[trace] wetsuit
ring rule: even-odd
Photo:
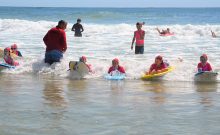
[[[75,37],[82,37],[82,33],[80,33],[84,31],[83,26],[79,23],[77,23],[73,25],[72,30],[73,31],[75,31]]]

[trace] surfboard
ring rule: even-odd
[[[0,48],[0,58],[3,58],[4,56],[4,49]],[[18,58],[18,56],[16,54],[12,53],[10,53],[11,57],[14,59]]]
[[[83,77],[89,73],[89,69],[85,63],[76,61],[70,61],[69,64],[69,68],[70,72],[73,72],[71,73],[74,77],[74,75],[77,76]]]
[[[0,70],[7,69],[12,69],[16,67],[14,66],[12,66],[8,64],[4,63],[0,63]]]
[[[158,79],[163,77],[164,76],[168,73],[172,71],[173,71],[174,67],[171,66],[167,68],[167,71],[162,72],[154,74],[146,74],[141,76],[141,79],[144,80]]]
[[[173,33],[169,33],[165,34],[160,34],[160,36],[173,36],[175,34]]]
[[[121,74],[115,75],[106,74],[104,77],[106,78],[104,79],[111,80],[121,80],[125,79],[125,74]]]
[[[199,81],[210,82],[216,81],[218,73],[217,72],[209,71],[201,71],[203,72],[199,72],[195,74],[194,79],[195,81]]]

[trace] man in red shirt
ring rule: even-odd
[[[67,23],[66,21],[62,20],[61,20],[57,23],[59,24],[55,27],[50,29],[44,37],[43,40],[46,46],[45,61],[45,63],[53,64],[55,62],[60,62],[60,60],[63,56],[63,53],[66,51],[67,47],[66,38],[66,34],[64,30],[66,29]]]

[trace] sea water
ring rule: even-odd
[[[20,66],[13,70],[2,70],[0,76],[0,133],[5,135],[16,134],[24,135],[35,134],[136,134],[216,134],[220,132],[218,127],[220,119],[218,114],[219,110],[219,76],[216,83],[194,83],[194,76],[200,55],[204,53],[208,54],[208,59],[215,71],[219,71],[220,64],[218,60],[220,56],[219,50],[220,39],[211,37],[211,29],[220,36],[220,8],[35,8],[13,7],[0,7],[0,47],[4,48],[14,43],[16,43],[24,58],[19,60]],[[66,20],[68,24],[66,31],[68,48],[61,63],[57,63],[50,66],[44,63],[45,46],[42,39],[48,30],[56,25],[60,19]],[[147,71],[157,55],[161,55],[168,61],[170,65],[175,67],[174,71],[168,74],[160,81],[153,82],[149,81],[142,81],[138,78],[146,71]],[[69,61],[78,60],[81,55],[86,56],[88,63],[92,64],[94,73],[87,76],[82,80],[74,80],[69,76],[68,67]],[[142,29],[146,31],[145,40],[145,53],[142,55],[134,55],[134,51],[130,49],[136,22],[146,22]],[[123,81],[108,81],[103,78],[107,71],[113,58],[119,58],[120,64],[124,66],[126,70],[126,79]],[[85,30],[82,38],[75,37],[71,29],[77,18],[81,18],[83,26]],[[157,27],[161,29],[169,28],[176,35],[168,37],[161,37],[155,29]]]

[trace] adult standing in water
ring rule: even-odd
[[[82,37],[82,32],[84,31],[83,26],[79,23],[81,23],[81,19],[78,18],[77,21],[78,22],[74,24],[72,28],[72,31],[76,32],[75,33],[75,35],[73,36],[78,37]]]
[[[53,64],[55,62],[60,62],[60,59],[63,58],[63,54],[66,50],[67,49],[66,34],[64,30],[65,30],[67,26],[67,22],[63,20],[61,20],[57,23],[59,24],[55,27],[50,29],[44,37],[43,40],[46,46],[45,61],[45,63]]]
[[[145,23],[140,23],[138,22],[136,23],[137,31],[134,32],[134,35],[131,46],[131,50],[133,50],[133,46],[135,39],[136,41],[135,50],[135,54],[143,54],[144,52],[144,42],[145,32],[146,31],[142,30],[142,25]]]

